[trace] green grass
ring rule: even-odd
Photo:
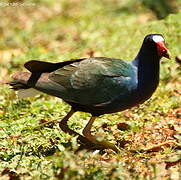
[[[7,85],[0,85],[0,179],[16,178],[23,179],[88,179],[92,180],[97,179],[174,179],[179,178],[181,171],[179,164],[181,154],[180,149],[180,99],[181,82],[180,75],[180,65],[174,61],[175,57],[181,54],[181,13],[168,15],[164,20],[157,20],[152,12],[137,1],[132,1],[86,0],[76,0],[56,2],[48,1],[29,1],[37,4],[32,7],[0,7],[1,20],[0,25],[0,82],[10,80],[10,76],[13,72],[25,70],[22,65],[27,61],[33,59],[39,59],[52,62],[64,61],[73,58],[88,57],[91,50],[97,56],[105,56],[131,60],[135,57],[145,35],[151,33],[160,33],[164,35],[168,46],[172,54],[172,60],[166,60],[161,64],[160,85],[150,100],[139,106],[126,111],[99,117],[94,125],[93,132],[112,141],[120,141],[121,153],[117,154],[109,150],[104,154],[89,152],[85,150],[75,153],[78,146],[76,138],[62,132],[56,123],[45,124],[45,122],[61,119],[71,108],[60,99],[43,94],[36,97],[19,100],[14,93]],[[69,120],[69,126],[78,132],[82,130],[91,116],[87,113],[78,112]],[[167,141],[175,142],[163,146],[155,152],[140,152],[139,150]],[[121,121],[129,125],[130,129],[122,131],[116,127]],[[132,11],[136,5],[136,14]],[[138,152],[129,152],[134,149]]]

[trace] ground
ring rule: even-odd
[[[157,180],[168,179],[178,180],[181,176],[181,109],[180,105],[181,99],[180,57],[181,53],[181,20],[181,11],[170,15],[159,21],[154,13],[138,1],[83,0],[43,1],[39,1],[19,1],[19,5],[11,4],[0,4],[0,14],[1,18],[0,25],[0,104],[0,179],[72,179],[102,179],[153,179]],[[152,97],[143,104],[123,112],[100,116],[94,124],[93,133],[100,137],[118,144],[121,151],[118,155],[109,149],[103,152],[83,150],[77,152],[79,145],[76,138],[62,132],[56,122],[66,115],[71,108],[60,99],[43,94],[28,99],[18,99],[15,93],[4,83],[11,79],[10,75],[17,71],[25,71],[23,64],[27,61],[33,59],[55,62],[84,57],[95,56],[101,56],[112,57],[130,60],[136,56],[145,35],[151,33],[161,33],[165,38],[168,47],[172,54],[171,60],[163,59],[161,64],[160,85]],[[88,113],[78,112],[69,120],[69,126],[78,132],[82,130],[90,117]]]

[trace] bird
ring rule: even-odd
[[[73,59],[66,61],[55,63],[47,62],[36,60],[31,60],[25,63],[24,66],[29,72],[17,72],[12,75],[12,79],[9,83],[12,89],[17,90],[17,93],[20,98],[24,98],[36,95],[36,94],[41,92],[60,98],[71,106],[71,110],[67,114],[59,123],[59,127],[65,132],[71,135],[78,135],[82,141],[92,143],[101,147],[104,149],[111,149],[118,152],[119,148],[114,144],[104,140],[102,141],[97,140],[96,136],[91,134],[91,129],[95,120],[98,116],[122,111],[133,107],[144,102],[150,98],[155,91],[159,83],[159,79],[160,61],[162,57],[170,59],[170,50],[166,47],[163,35],[159,34],[149,34],[144,37],[142,45],[135,58],[131,61],[123,60],[115,58],[99,57],[93,57],[77,59]],[[67,124],[70,117],[77,111],[86,112],[91,114],[90,119],[82,131],[82,135],[69,128]]]

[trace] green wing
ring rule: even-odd
[[[108,58],[89,58],[80,62],[76,62],[65,66],[49,74],[49,79],[54,82],[55,82],[64,87],[64,89],[60,92],[62,95],[62,99],[67,101],[74,102],[82,104],[95,104],[106,103],[113,100],[121,94],[127,94],[130,89],[130,85],[129,81],[133,80],[132,76],[135,74],[130,64],[121,60]]]

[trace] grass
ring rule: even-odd
[[[69,111],[70,107],[59,99],[43,94],[32,98],[18,99],[13,91],[6,85],[0,85],[0,167],[1,179],[91,179],[157,179],[178,179],[181,175],[180,161],[181,157],[180,145],[181,141],[180,120],[180,81],[180,65],[173,59],[181,53],[181,28],[181,13],[172,14],[161,20],[157,20],[152,12],[137,1],[130,1],[86,0],[62,0],[61,2],[43,1],[32,1],[36,6],[24,7],[0,7],[0,14],[2,18],[0,25],[0,82],[8,81],[13,72],[24,70],[23,64],[30,59],[39,59],[54,62],[62,61],[73,58],[88,57],[91,52],[96,56],[116,57],[123,59],[134,59],[145,35],[151,33],[162,33],[172,54],[172,61],[164,60],[161,66],[160,85],[150,100],[139,106],[125,111],[99,117],[94,125],[93,132],[114,142],[118,141],[122,152],[118,155],[109,150],[102,154],[95,152],[82,151],[75,153],[78,146],[76,139],[62,132],[56,123],[45,123],[54,120],[59,120]],[[69,126],[78,132],[82,130],[91,115],[86,113],[78,112],[69,120]],[[155,149],[151,152],[144,152],[138,151],[164,142],[169,142],[164,145]],[[127,128],[121,130],[122,122]],[[136,5],[136,14],[133,10]]]

